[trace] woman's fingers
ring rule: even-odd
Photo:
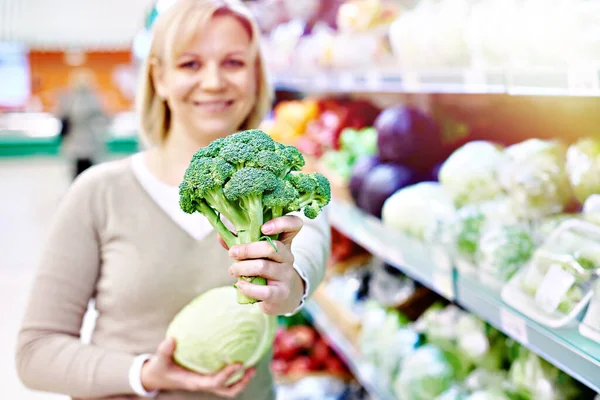
[[[294,238],[302,228],[303,224],[302,219],[297,216],[291,215],[287,215],[269,221],[262,226],[262,232],[266,235],[271,235],[280,234],[279,240],[284,244],[289,246]]]
[[[233,246],[229,251],[230,257],[237,260],[260,259],[269,259],[278,262],[286,262],[291,256],[291,252],[281,241],[274,241],[271,243],[267,241],[262,241],[246,244]]]
[[[236,287],[245,295],[250,298],[269,303],[275,303],[287,299],[289,292],[289,288],[283,285],[279,285],[275,282],[271,281],[268,285],[257,285],[241,280],[236,283]]]
[[[219,233],[217,236],[218,241],[224,249],[229,250],[229,246],[227,245]]]
[[[254,369],[247,369],[242,379],[234,384],[216,392],[217,395],[228,398],[234,398],[240,394],[247,386],[256,373]]]
[[[284,274],[287,272],[282,264],[271,261],[267,259],[254,259],[252,260],[246,260],[237,262],[231,265],[229,269],[229,274],[235,277],[248,276],[259,276],[267,279],[268,280],[281,280]]]
[[[243,367],[243,365],[239,363],[234,364],[227,366],[217,373],[211,376],[212,382],[215,388],[226,387],[226,383],[232,376],[240,371]]]

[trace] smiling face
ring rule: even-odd
[[[257,52],[251,45],[251,38],[248,30],[237,17],[229,14],[213,16],[203,30],[181,48],[170,62],[161,63],[154,70],[154,82],[158,95],[166,100],[171,114],[171,133],[192,136],[193,140],[199,143],[207,143],[219,137],[223,137],[237,131],[248,116],[256,102],[257,92]]]

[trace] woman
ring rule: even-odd
[[[176,343],[164,334],[173,316],[194,297],[211,288],[234,283],[238,275],[260,275],[268,279],[268,286],[238,285],[246,295],[262,300],[262,311],[276,315],[294,313],[321,281],[329,247],[329,229],[325,214],[312,221],[289,215],[267,223],[263,228],[264,234],[282,233],[276,254],[266,242],[235,246],[227,251],[218,244],[218,236],[201,214],[185,214],[178,208],[178,185],[193,153],[213,140],[243,129],[256,126],[270,107],[271,96],[258,48],[258,29],[245,8],[238,1],[216,0],[179,0],[157,19],[150,54],[145,65],[139,97],[142,129],[149,150],[126,159],[94,166],[77,178],[59,209],[46,246],[19,337],[17,363],[20,378],[29,388],[66,394],[74,398],[126,399],[148,397],[169,400],[236,398],[258,400],[274,398],[268,357],[231,387],[224,384],[239,366],[230,366],[213,376],[203,376],[174,365],[172,356]],[[98,317],[90,345],[80,343],[81,323],[89,300],[94,299]]]

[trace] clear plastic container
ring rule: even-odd
[[[590,223],[578,220],[569,220],[560,225],[543,245],[534,254],[528,265],[513,277],[502,289],[502,298],[507,303],[538,322],[551,327],[559,327],[573,324],[582,317],[584,311],[592,296],[592,285],[596,282],[600,265],[600,227]]]

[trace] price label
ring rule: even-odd
[[[447,299],[450,300],[454,300],[455,296],[454,285],[451,274],[447,272],[433,272],[433,286],[436,291]]]
[[[523,345],[527,345],[528,343],[527,327],[524,319],[505,309],[501,309],[500,314],[502,330],[508,335]]]
[[[584,92],[591,92],[600,90],[600,69],[593,67],[586,68],[579,68],[571,69],[568,74],[568,79],[569,91],[573,94]]]

